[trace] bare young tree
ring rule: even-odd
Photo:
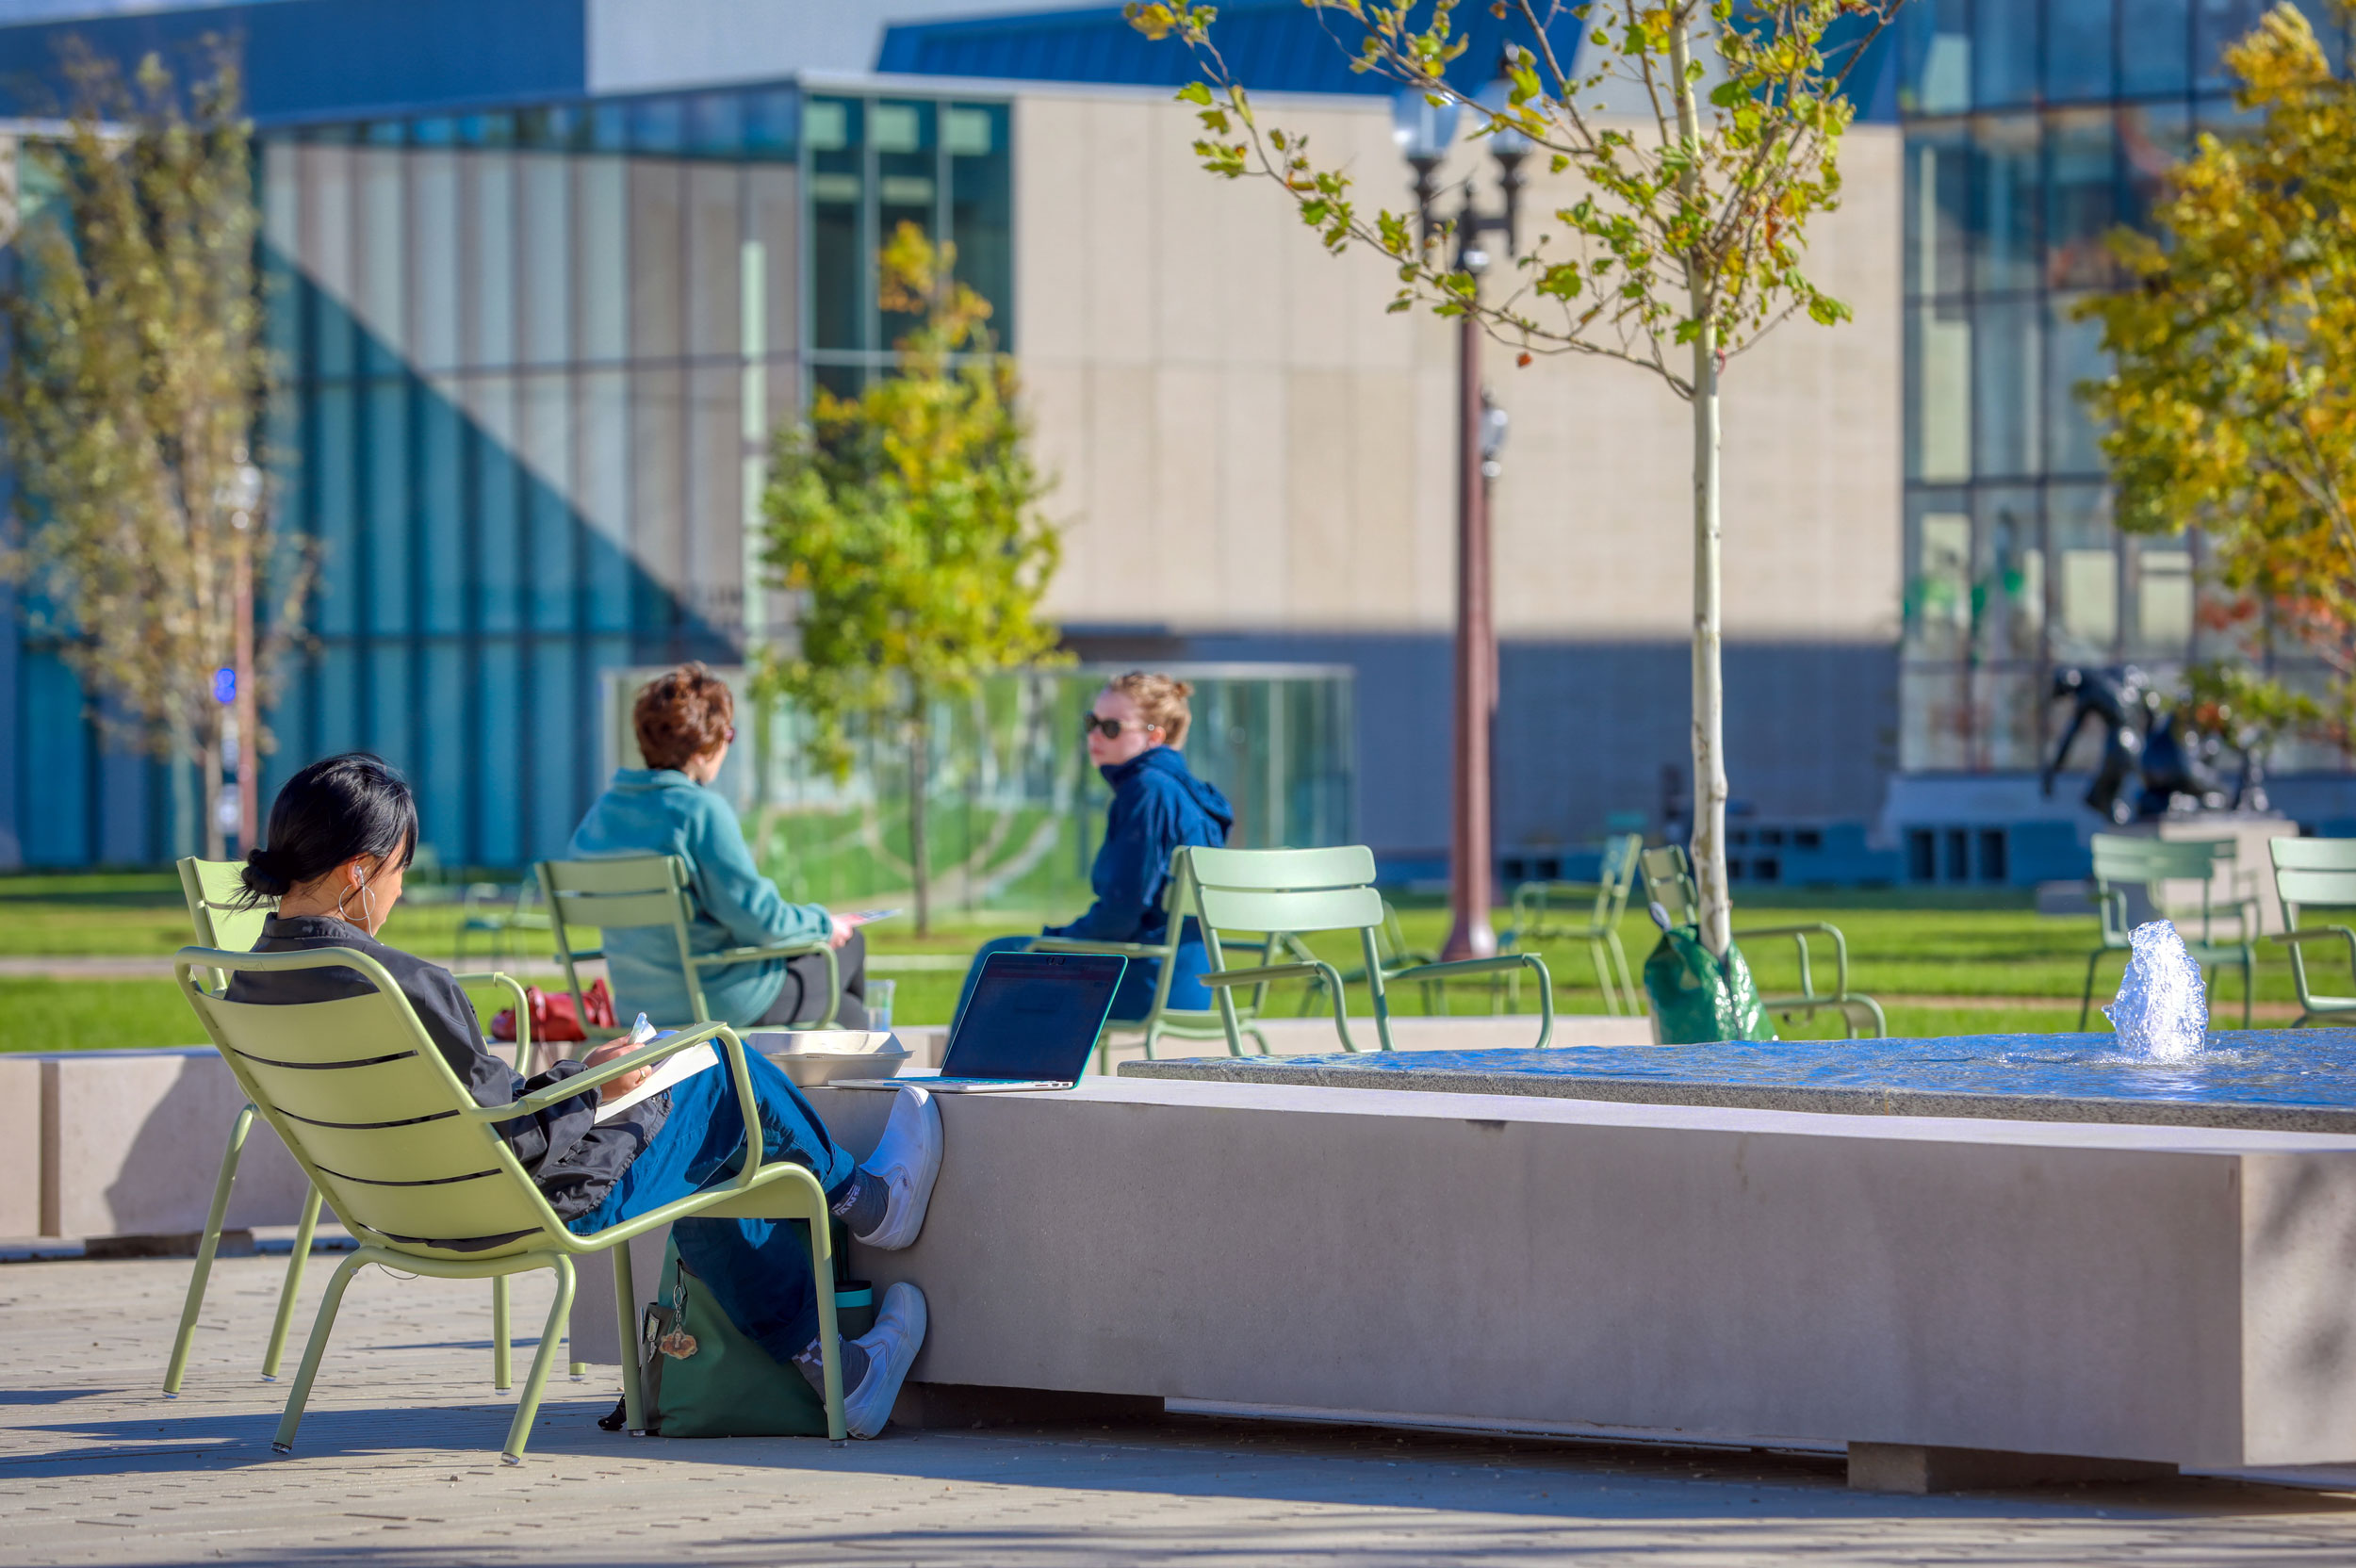
[[[1275,184],[1331,252],[1369,246],[1396,266],[1395,312],[1424,306],[1452,319],[1473,314],[1526,365],[1537,354],[1566,353],[1619,360],[1651,373],[1691,406],[1693,429],[1693,852],[1705,944],[1723,955],[1732,939],[1724,823],[1729,789],[1724,754],[1720,586],[1720,380],[1728,361],[1793,314],[1827,326],[1850,318],[1848,307],[1813,286],[1803,266],[1808,220],[1839,204],[1838,145],[1854,114],[1846,90],[1850,72],[1895,14],[1895,0],[1490,0],[1488,9],[1510,24],[1502,95],[1479,97],[1449,84],[1448,71],[1468,46],[1454,24],[1457,0],[1306,0],[1356,69],[1468,112],[1474,137],[1524,137],[1555,174],[1576,170],[1584,186],[1486,296],[1480,274],[1456,264],[1445,222],[1422,233],[1414,212],[1363,209],[1347,169],[1318,162],[1304,136],[1270,122],[1252,104],[1213,41],[1217,8],[1186,0],[1140,0],[1125,8],[1132,24],[1150,37],[1183,41],[1201,74],[1179,94],[1198,106],[1204,135],[1194,149],[1209,172]]]
[[[199,765],[206,856],[225,854],[224,829],[214,808],[227,739],[221,671],[245,670],[240,712],[258,714],[257,678],[294,625],[309,574],[298,553],[277,572],[279,602],[259,648],[239,648],[239,603],[273,565],[264,458],[254,449],[271,383],[255,253],[257,226],[250,125],[238,116],[238,76],[228,63],[184,90],[155,56],[147,57],[129,84],[87,55],[73,63],[81,101],[63,139],[25,148],[46,191],[16,240],[18,281],[6,301],[9,360],[0,384],[0,423],[17,493],[3,568],[33,591],[40,629],[53,635],[106,724],[145,749]],[[264,738],[251,716],[240,738],[239,764],[251,778]]]

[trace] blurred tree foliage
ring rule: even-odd
[[[198,762],[207,855],[221,856],[223,839],[211,799],[222,772],[224,707],[215,699],[215,673],[234,662],[234,578],[242,556],[261,574],[272,564],[267,499],[248,513],[238,482],[261,427],[272,374],[263,341],[250,127],[238,113],[239,77],[229,63],[184,91],[155,56],[146,57],[131,83],[85,54],[70,61],[80,101],[61,139],[25,142],[27,218],[15,242],[19,281],[4,299],[11,347],[0,392],[0,422],[17,491],[4,569],[34,590],[41,625],[99,703],[99,717],[152,751]],[[276,629],[294,627],[310,573],[299,554],[278,562]],[[284,633],[264,642],[260,669],[284,646]]]
[[[2172,172],[2154,214],[2158,237],[2121,231],[2112,242],[2128,276],[2121,288],[2081,305],[2081,316],[2101,321],[2113,372],[2078,389],[2103,426],[2122,529],[2152,534],[2201,530],[2225,597],[2203,614],[2204,627],[2239,634],[2253,657],[2272,648],[2318,657],[2336,672],[2335,718],[2321,727],[2345,741],[2355,663],[2351,616],[2356,601],[2356,84],[2337,74],[2300,10],[2282,3],[2226,54],[2239,108],[2255,119],[2230,136],[2203,133],[2194,156]],[[2313,702],[2272,689],[2240,659],[2195,672],[2195,705],[2224,706],[2268,728],[2316,727],[2325,716]]]
[[[1047,486],[1032,460],[1014,364],[994,351],[989,302],[955,276],[955,247],[933,245],[914,224],[901,224],[879,256],[882,309],[917,318],[892,373],[873,376],[856,399],[817,389],[809,418],[781,433],[765,501],[765,559],[776,585],[796,596],[797,647],[763,662],[759,689],[789,699],[812,720],[821,759],[840,775],[848,769],[850,725],[860,719],[898,719],[909,749],[910,852],[919,934],[929,930],[930,879],[924,825],[931,701],[972,694],[982,676],[1054,659],[1059,636],[1039,609],[1059,558],[1059,534],[1039,509]]]

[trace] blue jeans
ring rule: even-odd
[[[703,1280],[728,1318],[784,1365],[818,1337],[816,1301],[806,1231],[794,1220],[690,1218],[676,1222],[672,1233],[683,1264]],[[588,1233],[724,1184],[741,1170],[745,1138],[728,1061],[724,1055],[719,1064],[671,1088],[668,1118],[596,1208],[567,1223],[574,1233]],[[762,1162],[784,1160],[804,1166],[817,1176],[830,1202],[839,1200],[855,1173],[856,1161],[832,1141],[810,1104],[779,1069],[755,1052],[745,1056],[762,1133]]]
[[[1199,978],[1208,968],[1207,952],[1199,939],[1182,941],[1175,954],[1173,973],[1167,1006],[1177,1010],[1207,1010],[1215,1004],[1211,990]],[[1131,959],[1108,1013],[1110,1021],[1133,1022],[1144,1021],[1150,1012],[1158,977],[1160,959]],[[961,1016],[978,980],[984,961],[992,954],[1026,952],[1035,938],[1018,936],[990,939],[977,950],[962,987],[956,1016]]]

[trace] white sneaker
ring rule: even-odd
[[[915,1285],[903,1282],[889,1286],[873,1330],[854,1342],[868,1353],[868,1369],[857,1389],[845,1395],[845,1426],[853,1438],[871,1439],[879,1435],[889,1421],[894,1404],[925,1335],[928,1320],[926,1299]]]
[[[899,1089],[879,1145],[859,1168],[886,1184],[888,1198],[885,1215],[872,1233],[855,1237],[862,1244],[881,1250],[900,1250],[911,1245],[921,1233],[941,1161],[942,1135],[939,1109],[928,1090],[913,1085]]]

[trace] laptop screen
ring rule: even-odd
[[[1079,1078],[1104,1025],[1127,960],[1116,956],[1040,954],[994,954],[988,958],[966,1008],[957,1021],[941,1070],[944,1078],[1069,1081]]]

